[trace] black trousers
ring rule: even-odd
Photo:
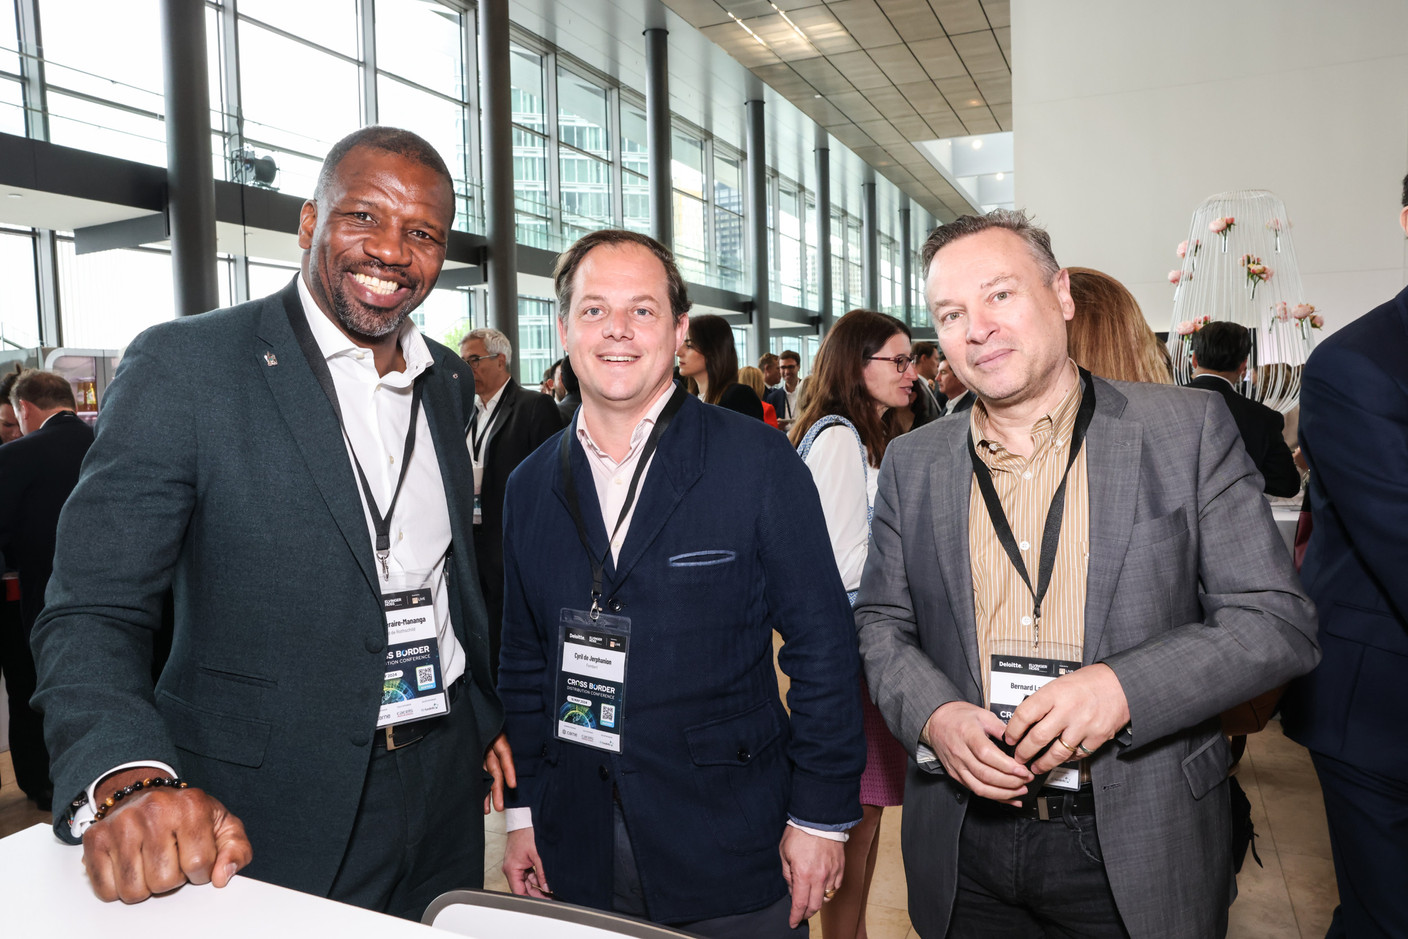
[[[1024,939],[1042,937],[1097,939],[1129,939],[1114,900],[1099,847],[1094,814],[1046,821],[1005,817],[998,809],[974,807],[968,811],[960,837],[957,892],[948,935],[950,939]]]
[[[440,725],[418,742],[392,751],[379,747],[373,749],[358,811],[346,852],[329,894],[331,899],[417,921],[431,902],[442,893],[460,888],[482,888],[484,856],[483,798],[487,788],[475,720],[466,695],[460,695],[460,705],[438,721]]]
[[[0,600],[0,671],[4,676],[7,691],[9,714],[9,745],[18,785],[30,798],[45,802],[53,795],[49,775],[50,756],[44,743],[41,714],[30,707],[29,701],[36,688],[36,669],[29,643],[29,629],[24,621],[20,602]]]

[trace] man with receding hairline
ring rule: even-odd
[[[486,772],[513,779],[487,657],[488,637],[471,536],[472,471],[463,436],[473,410],[473,374],[454,352],[422,336],[408,315],[427,297],[440,272],[455,212],[453,181],[434,148],[407,130],[369,126],[335,145],[299,218],[302,270],[281,292],[265,299],[153,327],[130,344],[108,393],[97,438],[61,525],[54,578],[34,641],[57,792],[56,835],[83,846],[84,863],[97,896],[134,902],[191,882],[224,886],[235,873],[415,920],[439,892],[481,884]],[[175,600],[171,658],[153,687],[150,651],[168,589]]]
[[[1261,490],[1261,482],[1221,398],[1156,385],[1105,381],[1077,368],[1067,353],[1066,322],[1075,314],[1067,272],[1056,263],[1047,234],[1018,212],[998,210],[939,226],[923,247],[926,297],[948,365],[978,399],[970,410],[915,430],[891,443],[879,476],[870,549],[855,608],[866,680],[891,730],[916,758],[906,782],[903,839],[911,921],[924,939],[1056,935],[1125,939],[1205,939],[1225,933],[1233,883],[1227,778],[1230,756],[1219,713],[1308,670],[1318,658],[1313,608],[1303,592]]]

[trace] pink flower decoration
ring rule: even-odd
[[[1283,322],[1287,322],[1290,317],[1289,307],[1285,301],[1281,301],[1275,306],[1274,311],[1275,318],[1279,321]]]
[[[1222,233],[1227,227],[1226,219],[1218,218],[1212,221],[1209,225],[1209,230],[1215,233]]]
[[[1171,270],[1168,275],[1168,281],[1172,284],[1177,284],[1183,279],[1183,272],[1180,270]]]
[[[1324,320],[1322,316],[1315,314],[1309,317],[1310,324],[1314,328],[1322,328],[1324,324]]]
[[[1196,331],[1197,327],[1193,321],[1183,321],[1178,324],[1175,331],[1177,335],[1184,336],[1190,336]]]
[[[1316,311],[1313,305],[1303,303],[1296,305],[1291,315],[1297,320],[1301,320],[1311,316]]]
[[[1176,251],[1179,258],[1186,258],[1189,243],[1186,239],[1178,245]]]

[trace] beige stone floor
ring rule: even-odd
[[[1253,820],[1258,832],[1258,849],[1265,867],[1259,868],[1250,856],[1239,878],[1239,897],[1231,909],[1230,939],[1320,939],[1324,934],[1337,898],[1327,832],[1318,785],[1307,752],[1283,736],[1275,721],[1265,731],[1253,737],[1238,774],[1252,804]],[[881,844],[868,915],[869,939],[909,939],[916,936],[907,916],[906,887],[899,846],[900,809],[889,809],[882,822]],[[50,817],[25,799],[15,784],[9,754],[0,752],[0,837],[39,823],[47,823]],[[507,890],[500,868],[505,840],[502,815],[495,814],[486,820],[485,884],[487,889]]]
[[[1237,775],[1247,793],[1258,837],[1256,846],[1265,867],[1259,867],[1249,854],[1239,878],[1239,895],[1230,912],[1229,939],[1322,939],[1338,899],[1319,787],[1307,751],[1283,736],[1278,722],[1273,722],[1261,733],[1251,738]],[[880,846],[866,923],[869,939],[917,939],[908,919],[906,885],[899,844],[901,809],[888,809],[882,821]],[[507,889],[499,867],[503,852],[502,816],[494,816],[486,825],[485,887],[489,889]],[[813,922],[813,938],[821,936],[819,923]]]

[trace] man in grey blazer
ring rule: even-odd
[[[1229,750],[1217,714],[1312,667],[1318,658],[1314,620],[1227,408],[1217,395],[1095,379],[1078,371],[1066,355],[1065,322],[1074,314],[1066,274],[1055,262],[1047,235],[1016,212],[998,211],[936,228],[923,250],[927,298],[947,360],[978,399],[970,419],[941,420],[894,441],[881,469],[870,551],[855,612],[867,680],[892,731],[916,756],[907,781],[902,839],[914,926],[925,938],[984,936],[1212,937],[1224,934],[1233,890],[1227,785]],[[1075,636],[1069,656],[1050,654],[1049,636]]]
[[[190,882],[225,885],[236,870],[276,884],[415,919],[436,894],[481,883],[486,750],[499,733],[503,713],[489,676],[485,614],[477,582],[471,532],[472,472],[463,439],[474,396],[470,370],[453,352],[422,337],[407,315],[427,296],[439,274],[454,214],[453,180],[428,143],[406,131],[371,126],[334,145],[299,223],[302,272],[276,296],[152,327],[130,344],[109,393],[94,444],[60,523],[54,573],[33,641],[57,794],[55,834],[83,846],[84,864],[99,897],[133,902]],[[152,648],[169,591],[175,616],[169,662],[153,684]],[[493,766],[508,753],[496,742]]]

